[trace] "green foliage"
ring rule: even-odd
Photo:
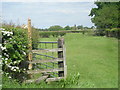
[[[50,31],[51,32],[48,31],[46,32],[39,32],[40,37],[47,38],[49,38],[51,36],[56,37],[61,36],[63,36],[67,33],[65,32],[56,32],[52,31],[54,32]]]
[[[28,46],[27,33],[25,29],[15,28],[4,28],[2,32],[2,44],[1,46],[2,52],[3,68],[2,68],[5,74],[6,73],[8,75],[16,75],[17,73],[24,72],[24,68],[20,68],[20,65],[22,61],[26,60],[27,51],[28,47],[26,46]]]
[[[69,87],[69,88],[74,85],[79,85],[80,73],[78,72],[79,73],[75,74],[68,78],[60,80],[59,82],[59,86],[63,88],[65,88]]]
[[[56,31],[63,30],[63,27],[62,27],[58,25],[54,25],[56,26],[52,26],[47,30],[52,31]]]
[[[79,29],[83,29],[83,26],[82,25],[78,25],[77,28]]]
[[[64,27],[65,30],[71,30],[71,27],[69,26]]]
[[[94,17],[91,19],[93,23],[96,23],[94,24],[98,27],[96,28],[103,28],[101,29],[108,28],[116,28],[120,26],[118,20],[119,22],[119,14],[118,16],[119,12],[119,6],[118,2],[95,2],[95,3],[98,7],[97,8],[93,8],[91,11],[90,16]]]
[[[37,43],[39,40],[39,36],[40,38],[39,33],[39,31],[37,29],[33,28],[32,29],[32,48],[34,49],[38,47],[38,43]]]

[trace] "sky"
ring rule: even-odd
[[[81,25],[85,26],[90,27],[94,25],[91,21],[91,17],[89,16],[88,16],[92,8],[94,8],[97,6],[93,3],[95,2],[77,2],[79,1],[73,2],[40,2],[11,2],[5,1],[7,2],[2,2],[2,17],[4,21],[8,22],[12,21],[13,23],[20,24],[27,24],[27,19],[30,18],[31,20],[32,25],[37,28],[49,28],[50,26],[57,25],[63,26],[63,27],[67,25],[72,26],[77,25]]]

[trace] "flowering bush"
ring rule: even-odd
[[[2,56],[1,55],[0,57],[2,57],[2,63],[3,68],[2,68],[5,74],[6,72],[6,75],[12,75],[14,73],[19,73],[24,72],[25,68],[21,68],[20,66],[21,62],[27,59],[26,56],[27,58],[27,52],[28,46],[27,48],[28,42],[27,37],[27,33],[26,31],[28,30],[17,28],[2,28],[0,29],[2,33],[2,44],[0,44],[0,45],[2,52]]]

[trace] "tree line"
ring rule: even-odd
[[[55,31],[68,30],[78,30],[89,29],[93,29],[94,27],[95,26],[89,27],[85,26],[85,27],[82,25],[76,25],[72,26],[66,25],[68,26],[63,27],[59,25],[52,25],[54,26],[49,26],[51,27],[43,29],[39,29],[37,30],[44,31]]]

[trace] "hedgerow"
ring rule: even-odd
[[[67,33],[65,32],[61,32],[57,31],[59,32],[53,32],[55,31],[51,32],[53,31],[48,32],[50,31],[46,32],[39,32],[40,37],[47,38],[49,38],[51,36],[56,37],[61,36],[63,36]]]
[[[0,44],[0,46],[2,50],[2,68],[4,72],[5,75],[9,76],[9,78],[11,78],[15,76],[16,75],[20,75],[18,74],[23,73],[25,72],[27,68],[23,67],[21,67],[21,63],[26,60],[27,60],[27,55],[28,45],[27,34],[27,30],[18,28],[1,28],[2,36],[2,44]]]

